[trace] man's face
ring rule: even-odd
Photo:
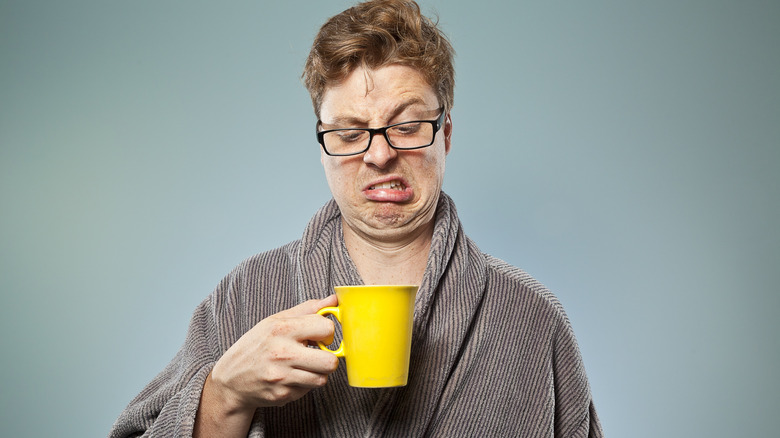
[[[379,242],[390,242],[416,236],[432,224],[445,170],[445,157],[450,148],[451,121],[448,114],[443,128],[438,131],[433,144],[427,148],[401,151],[391,148],[384,137],[378,134],[373,137],[369,150],[363,154],[345,157],[329,156],[322,152],[321,160],[330,189],[341,211],[345,225],[361,236]],[[323,130],[342,128],[376,128],[407,121],[436,119],[440,114],[440,104],[433,89],[414,68],[397,65],[391,65],[372,70],[356,69],[341,83],[327,88],[324,94],[320,111]]]

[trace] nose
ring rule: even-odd
[[[390,146],[383,134],[379,133],[375,133],[370,144],[369,148],[365,153],[362,160],[367,164],[373,165],[379,168],[384,168],[397,157],[398,151]]]

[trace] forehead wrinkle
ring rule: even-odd
[[[370,120],[370,116],[366,116],[354,114],[350,114],[348,115],[338,115],[332,118],[329,123],[322,121],[322,125],[344,126],[346,127],[353,126],[357,127],[368,126]],[[388,122],[402,113],[409,107],[420,105],[426,112],[428,109],[425,100],[418,96],[410,96],[410,97],[398,103],[388,111],[384,113],[388,115],[386,122]],[[424,116],[417,116],[414,118],[419,118]]]
[[[438,99],[435,93],[428,97],[430,85],[407,79],[409,72],[401,72],[401,75],[389,76],[381,81],[377,75],[386,75],[382,71],[359,67],[341,81],[326,89],[324,102],[329,109],[320,114],[320,122],[329,129],[338,128],[380,126],[393,123],[427,118],[429,112],[437,110],[430,105],[438,105]]]
[[[364,97],[367,97],[369,95],[371,91],[375,89],[375,86],[373,76],[370,70],[366,68],[363,68],[363,74],[365,85],[365,92]]]
[[[391,114],[391,118],[403,112],[406,108],[415,104],[421,104],[425,105],[425,101],[421,96],[413,95],[410,97],[406,97],[409,91],[402,91],[398,96],[404,96],[404,99],[398,104],[386,113]],[[362,70],[365,87],[364,99],[368,97],[370,93],[376,89],[374,70],[364,66],[360,69]]]

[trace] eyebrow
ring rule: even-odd
[[[367,125],[367,121],[359,116],[335,116],[332,123],[325,123],[320,120],[320,125],[324,127],[327,126],[356,126]],[[392,110],[390,120],[402,113],[408,108],[415,105],[425,105],[425,102],[420,98],[414,97],[401,103]],[[420,108],[424,111],[428,111],[427,108]],[[434,109],[429,111],[435,111]]]

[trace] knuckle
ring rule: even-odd
[[[272,385],[277,385],[286,380],[287,374],[283,368],[278,366],[273,366],[268,368],[264,374],[263,380]]]
[[[275,350],[270,353],[270,357],[273,362],[284,362],[290,359],[290,355],[285,351],[282,349],[279,349]]]
[[[290,325],[288,321],[282,320],[275,320],[270,329],[271,336],[285,336],[289,334],[290,330]]]
[[[284,380],[284,376],[280,373],[272,371],[271,371],[266,374],[266,375],[264,379],[267,383],[272,384],[278,384]]]
[[[285,386],[276,386],[272,391],[272,397],[275,401],[280,402],[287,402],[291,395],[291,389]]]
[[[330,318],[321,316],[316,322],[316,328],[317,336],[324,338],[331,338],[335,334],[336,330],[336,326],[334,321]]]
[[[275,340],[269,340],[266,345],[263,346],[262,351],[262,361],[269,366],[278,366],[277,364],[284,362],[290,359],[291,356],[284,342],[280,342]]]
[[[328,381],[328,376],[326,375],[317,375],[313,380],[312,384],[316,387],[322,387],[326,385]]]
[[[331,373],[337,370],[339,365],[339,361],[337,357],[335,355],[331,354],[330,355],[329,359],[330,363],[328,365],[328,369]]]

